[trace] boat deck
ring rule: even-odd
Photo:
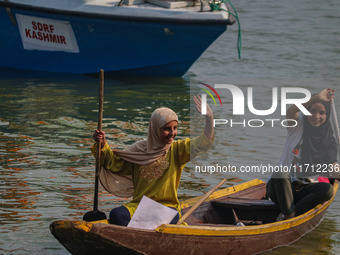
[[[212,12],[207,1],[202,1],[203,5],[203,9],[201,10],[201,1],[181,0],[123,0],[123,4],[119,6],[120,1],[116,0],[111,1],[109,0],[103,0],[99,1],[91,0],[66,1],[66,0],[53,1],[49,0],[13,0],[9,1],[0,0],[0,6],[2,2],[6,4],[19,5],[39,8],[40,9],[49,9],[92,14],[96,13],[104,15],[116,15],[127,16],[125,15],[140,17],[152,17],[167,18],[196,20],[199,17],[212,20],[227,20],[230,18],[228,13],[219,11],[217,12]],[[221,8],[228,9],[225,5],[221,4]]]

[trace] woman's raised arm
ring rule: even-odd
[[[329,88],[322,90],[320,93],[313,95],[309,101],[303,104],[304,107],[308,109],[311,106],[315,103],[318,102],[330,102],[334,95],[335,90],[330,88]],[[292,119],[296,121],[298,120],[298,117],[300,110],[296,105],[291,105],[288,109],[286,114],[286,118],[288,119]],[[294,122],[288,122],[289,126],[294,125]]]
[[[214,135],[214,128],[213,117],[213,113],[209,105],[207,103],[207,109],[205,117],[206,119],[204,132],[206,136],[210,139],[213,139]],[[197,111],[200,113],[201,113],[201,108],[202,102],[200,97],[198,96],[194,96],[193,99],[195,103]]]

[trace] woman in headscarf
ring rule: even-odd
[[[177,196],[177,192],[183,168],[190,159],[201,152],[207,150],[213,142],[214,135],[213,120],[213,114],[208,104],[204,132],[199,136],[193,139],[175,140],[177,134],[178,124],[178,118],[175,112],[168,108],[164,107],[158,108],[152,113],[148,130],[147,139],[135,143],[124,150],[112,150],[106,142],[105,133],[97,130],[94,132],[93,137],[96,142],[101,141],[102,146],[101,157],[101,170],[99,174],[99,178],[103,187],[109,192],[117,196],[124,197],[128,197],[132,196],[132,201],[110,211],[109,223],[113,224],[127,226],[143,196],[145,196],[159,203],[178,211],[177,216],[170,222],[173,224],[177,223],[181,214],[180,205]],[[198,112],[201,112],[201,100],[198,96],[193,98]],[[92,146],[92,153],[96,156],[96,146]]]
[[[339,165],[337,161],[337,145],[329,119],[330,117],[330,103],[334,96],[334,89],[324,89],[320,93],[313,95],[309,101],[303,105],[312,114],[307,116],[303,116],[296,105],[291,105],[287,111],[286,118],[292,120],[288,128],[287,133],[287,138],[279,166],[289,166],[290,173],[284,172],[274,173],[267,184],[267,196],[280,206],[281,212],[277,220],[285,220],[303,214],[317,205],[330,199],[333,194],[333,188],[326,177],[326,182],[313,181],[305,177],[315,177],[320,180],[318,176],[323,169],[322,175],[327,177],[339,179]],[[293,120],[298,121],[295,127]]]

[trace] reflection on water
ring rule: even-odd
[[[1,89],[0,162],[1,209],[0,214],[1,232],[0,253],[23,254],[38,250],[37,254],[65,254],[65,250],[49,233],[48,225],[52,220],[66,218],[81,218],[85,212],[92,209],[93,198],[94,160],[89,150],[92,145],[92,133],[97,124],[97,80],[93,80],[44,82],[40,80],[32,81],[16,81],[15,85],[11,81],[5,82]],[[123,148],[135,141],[145,138],[150,114],[156,107],[167,106],[174,109],[180,117],[179,138],[190,136],[190,114],[189,81],[178,79],[162,81],[152,79],[141,84],[136,81],[120,81],[119,87],[114,80],[107,80],[105,86],[105,99],[103,128],[112,147]],[[221,174],[199,174],[192,171],[192,165],[188,164],[184,170],[178,198],[184,199],[205,193],[225,175]],[[302,241],[316,243],[313,238],[320,238],[319,244],[312,249],[323,251],[332,247],[335,239],[332,235],[338,231],[329,218],[318,230],[307,236],[295,245],[274,251],[278,254],[285,254],[286,249],[291,253],[295,249],[304,250],[300,247],[312,247]],[[227,134],[228,139],[217,145],[217,158],[236,154],[241,162],[258,155],[253,149],[242,144],[248,144],[251,137],[247,138],[238,133],[234,135]],[[118,198],[100,189],[99,196],[100,202],[99,209],[107,213],[112,207],[125,203],[128,199]],[[241,179],[230,177],[225,186],[232,186],[250,176],[241,176]],[[204,154],[202,160],[215,161]],[[233,152],[224,150],[224,148],[232,148]]]
[[[94,181],[94,159],[90,153],[92,131],[97,127],[98,99],[98,78],[84,77],[35,78],[31,74],[27,79],[15,78],[18,74],[13,73],[10,80],[1,79],[0,90],[0,254],[67,254],[66,250],[51,236],[48,226],[54,219],[79,218],[87,211],[92,209]],[[238,85],[244,89],[248,86],[255,87],[256,107],[268,107],[266,99],[271,91],[271,87],[296,86],[304,87],[315,93],[323,86],[339,89],[339,46],[340,40],[338,12],[340,1],[330,0],[324,6],[317,1],[301,0],[298,4],[294,1],[239,1],[235,4],[242,23],[243,52],[241,60],[237,60],[237,52],[233,49],[237,36],[237,26],[228,27],[228,31],[213,45],[191,69],[186,78],[142,78],[106,79],[103,128],[106,132],[112,147],[122,148],[145,137],[150,114],[156,107],[168,106],[178,113],[180,120],[179,138],[187,137],[193,132],[201,132],[201,126],[195,130],[190,130],[190,79],[194,82],[220,82]],[[213,155],[203,155],[201,160],[210,164],[222,160],[238,166],[242,164],[257,164],[265,159],[274,164],[278,163],[286,133],[282,130],[267,130],[232,129],[217,127]],[[336,254],[340,252],[339,216],[340,204],[338,195],[326,214],[325,219],[318,228],[293,245],[273,250],[266,254]],[[189,163],[183,172],[179,192],[180,199],[190,198],[205,192],[226,175],[220,174],[200,174],[193,171],[193,164]],[[113,207],[127,202],[100,189],[100,210],[107,212]],[[264,176],[245,174],[231,177],[226,186],[232,186],[240,181]],[[230,107],[231,102],[223,98],[223,103]],[[340,104],[336,103],[338,115],[340,111]],[[196,115],[198,124],[203,119]]]
[[[55,219],[70,218],[81,218],[86,211],[91,210],[93,201],[94,159],[90,152],[92,132],[97,127],[98,87],[98,80],[45,81],[37,79],[28,81],[24,80],[2,81],[0,100],[1,104],[0,129],[0,165],[1,207],[0,216],[1,230],[0,253],[10,252],[14,254],[31,253],[37,248],[39,253],[64,253],[65,249],[58,244],[49,233],[48,225]],[[107,80],[105,86],[105,93],[103,128],[112,147],[123,148],[135,141],[145,138],[150,115],[156,107],[165,106],[173,108],[182,120],[179,130],[179,138],[188,136],[189,103],[188,86],[184,79],[153,79],[140,81],[131,79],[123,81]],[[107,212],[113,207],[126,202],[127,199],[114,197],[100,188],[100,209]],[[190,190],[194,190],[198,187],[189,185],[184,188],[190,196]],[[26,235],[34,230],[34,234]]]
[[[315,230],[307,234],[298,241],[291,245],[290,246],[282,247],[272,250],[274,251],[263,253],[267,255],[292,254],[306,255],[311,254],[321,255],[322,254],[338,254],[331,251],[338,240],[333,237],[334,233],[339,233],[340,230],[337,228],[336,221],[328,217],[326,217]]]
[[[48,226],[53,220],[68,218],[80,219],[85,212],[92,209],[94,186],[94,159],[90,152],[92,132],[97,127],[97,80],[83,80],[44,82],[43,80],[21,81],[5,81],[1,87],[0,148],[0,171],[1,203],[0,220],[1,226],[0,253],[25,254],[31,253],[40,254],[67,254],[66,250],[50,235]],[[161,106],[168,106],[178,113],[180,121],[178,138],[184,138],[190,136],[190,82],[183,79],[153,79],[140,81],[127,79],[119,81],[107,80],[105,86],[105,97],[103,126],[111,146],[117,148],[122,148],[138,140],[145,138],[150,115],[155,108]],[[251,145],[256,137],[243,135],[246,130],[239,130],[223,134],[217,129],[216,134],[220,139],[215,142],[215,155],[202,155],[201,160],[213,163],[219,158],[243,162],[252,162],[252,158],[257,159],[259,147],[255,149]],[[190,162],[184,169],[178,197],[182,200],[204,194],[221,179],[225,178],[225,174],[201,174],[193,172],[193,166]],[[338,232],[334,220],[328,219],[317,231],[307,236],[295,245],[275,250],[275,254],[283,254],[310,247],[309,242],[317,243],[313,238],[320,238],[320,242],[312,247],[320,252],[332,249],[338,237],[333,234]],[[125,203],[127,199],[114,197],[101,188],[99,194],[99,207],[101,211],[108,212],[114,207]],[[253,176],[242,175],[238,177],[230,176],[225,186],[232,186]],[[195,113],[198,122],[203,123],[202,115]],[[202,133],[202,125],[196,130]],[[278,156],[276,151],[271,154]]]

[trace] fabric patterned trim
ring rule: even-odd
[[[166,170],[168,169],[170,164],[166,156],[168,155],[165,155],[161,157],[161,158],[150,164],[145,166],[141,166],[140,168],[140,172],[141,176],[142,177],[148,180],[149,183],[155,180],[157,180],[161,178]]]

